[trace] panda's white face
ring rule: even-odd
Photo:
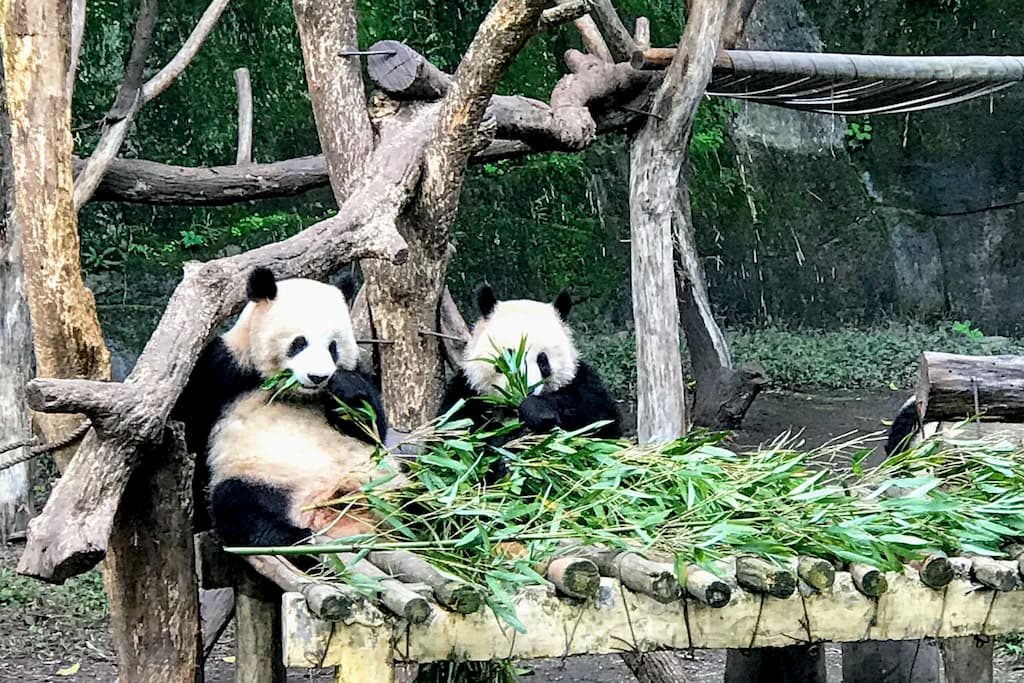
[[[517,350],[524,337],[526,342],[526,375],[530,386],[536,385],[535,394],[556,390],[570,383],[577,373],[578,353],[573,343],[571,331],[552,304],[529,300],[509,300],[495,303],[490,313],[477,322],[464,353],[463,371],[474,390],[482,394],[494,394],[507,386],[507,380],[488,359],[494,358],[502,349]]]
[[[301,392],[314,393],[324,388],[337,368],[351,370],[356,367],[358,352],[348,308],[343,293],[337,287],[307,279],[291,279],[277,282],[275,296],[252,300],[247,304],[234,328],[225,335],[225,340],[242,360],[253,367],[265,379],[285,370],[291,371],[299,382]]]

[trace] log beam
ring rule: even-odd
[[[932,352],[925,352],[920,359],[916,396],[922,421],[956,421],[982,413],[987,417],[1006,422],[1024,422],[1024,356],[971,356]]]

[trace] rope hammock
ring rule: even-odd
[[[1024,80],[1024,56],[888,56],[770,51],[721,50],[716,57],[712,78],[707,88],[707,94],[820,113],[848,115],[905,113],[949,105],[992,94]],[[675,48],[655,48],[634,54],[632,62],[636,68],[653,69],[665,67],[674,55]]]

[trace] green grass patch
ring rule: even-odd
[[[92,571],[69,580],[64,585],[54,586],[17,574],[11,567],[0,567],[0,611],[23,614],[27,619],[32,616],[45,616],[55,614],[97,620],[105,618],[109,613],[107,599],[103,589],[102,579],[98,571]]]

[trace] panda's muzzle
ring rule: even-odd
[[[316,387],[319,387],[325,384],[329,378],[329,375],[315,375],[311,374],[306,377],[312,385]]]

